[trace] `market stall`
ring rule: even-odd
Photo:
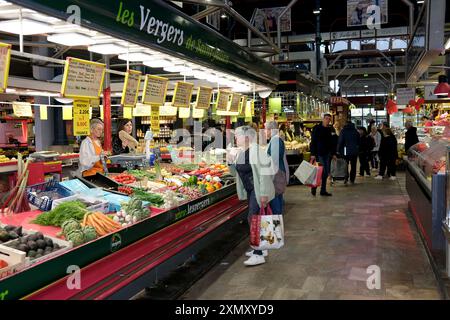
[[[11,79],[12,88],[4,80],[1,92],[29,93],[37,97],[26,102],[23,107],[35,121],[37,145],[44,145],[51,117],[55,142],[71,139],[76,146],[69,153],[43,150],[27,155],[17,154],[16,160],[8,158],[1,166],[8,174],[8,185],[0,216],[0,298],[5,299],[31,298],[77,299],[90,298],[101,299],[128,298],[149,285],[155,272],[161,277],[227,228],[243,219],[248,207],[237,200],[234,179],[229,173],[222,153],[214,150],[204,152],[194,144],[186,146],[173,141],[174,121],[181,119],[181,128],[210,117],[231,117],[255,115],[251,94],[275,86],[279,72],[269,64],[161,1],[142,4],[136,1],[109,3],[76,2],[82,15],[75,29],[71,22],[70,1],[61,1],[50,4],[46,1],[9,1],[0,5],[0,32],[19,33],[20,47],[0,44],[4,65],[14,67],[11,56],[37,61],[49,62],[62,71],[60,79],[53,82]],[[98,138],[107,157],[99,152],[102,169],[93,174],[65,170],[84,157],[76,153],[81,137],[96,138],[91,131],[90,120],[97,117],[103,120],[104,135]],[[45,35],[49,41],[69,48],[75,46],[88,49],[79,57],[70,56],[60,59],[24,52],[22,42],[25,35]],[[129,119],[136,125],[135,134],[118,132],[119,138],[133,146],[130,153],[111,155],[114,121],[112,115],[117,111],[120,118]],[[74,270],[73,265],[89,274],[82,291],[60,286]],[[131,19],[145,13],[168,28],[164,34],[131,24]],[[116,56],[126,62],[126,70],[112,69],[109,62]],[[173,78],[154,75],[151,69],[180,75]],[[93,55],[100,55],[105,63],[91,62]],[[140,61],[144,67],[131,71],[130,66]],[[130,277],[116,278],[125,270],[131,271]],[[7,28],[7,24],[16,24],[19,28]],[[8,77],[8,72],[4,67],[2,76]],[[110,272],[103,272],[106,264]],[[48,101],[42,105],[42,96]],[[89,51],[91,60],[85,59]],[[168,158],[172,163],[162,163]]]

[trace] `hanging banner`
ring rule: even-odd
[[[242,95],[237,93],[233,93],[232,95],[231,102],[229,110],[231,112],[239,112],[239,103],[240,105]]]
[[[269,114],[277,114],[282,112],[282,98],[269,98]]]
[[[168,79],[166,78],[150,75],[147,74],[145,77],[144,87],[142,99],[142,103],[146,104],[155,105],[163,105],[165,101],[168,83]]]
[[[203,109],[201,109],[193,108],[193,118],[200,119],[204,117],[205,110]]]
[[[160,129],[159,119],[160,113],[159,111],[160,107],[158,106],[153,105],[152,107],[151,105],[151,128],[152,132],[157,133],[159,133]]]
[[[10,44],[0,43],[0,93],[2,93],[6,91],[9,74],[10,62],[11,50],[11,46]]]
[[[246,115],[245,114],[245,108],[247,104],[247,99],[249,98],[245,95],[243,95],[240,102],[239,107],[239,114],[242,116]]]
[[[123,110],[123,118],[126,119],[132,119],[133,111],[133,107],[124,107]]]
[[[40,105],[39,108],[40,120],[48,120],[48,116],[47,107],[46,105]]]
[[[178,108],[178,117],[182,119],[185,119],[190,118],[190,108]]]
[[[91,99],[100,97],[102,91],[106,68],[105,64],[98,63],[80,59],[69,57],[66,60],[62,85],[61,90],[61,95],[70,98],[80,98]]]
[[[62,116],[63,120],[71,120],[73,119],[72,112],[72,106],[63,106],[62,109]]]
[[[198,89],[196,101],[196,109],[203,109],[208,110],[210,106],[210,103],[213,89],[208,87],[199,87]]]
[[[13,102],[13,112],[16,117],[33,117],[32,108],[31,109],[31,104],[27,102]]]
[[[138,103],[134,109],[133,107],[133,116],[136,117],[142,117],[151,116],[151,107],[148,105],[144,104],[140,104]]]
[[[216,103],[216,111],[228,111],[228,104],[231,93],[227,91],[221,90],[219,90]]]
[[[140,71],[128,70],[125,76],[124,87],[122,92],[121,105],[124,107],[135,107],[136,103],[137,103],[140,85],[141,73]]]
[[[90,134],[90,130],[89,111],[90,104],[89,100],[74,100],[73,105],[73,132],[74,136],[86,136]]]
[[[172,104],[175,107],[182,108],[186,108],[190,107],[190,103],[192,94],[192,91],[194,86],[192,83],[182,82],[180,81],[176,83]]]

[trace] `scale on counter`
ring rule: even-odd
[[[59,154],[59,153],[52,151],[42,151],[38,152],[34,152],[28,156],[39,161],[54,161],[58,160]]]
[[[146,167],[146,155],[144,154],[137,155],[133,154],[119,154],[121,155],[116,155],[108,157],[112,164],[117,164],[121,166],[122,167],[129,169],[133,169],[137,167]]]

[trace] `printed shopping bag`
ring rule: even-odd
[[[345,160],[346,159],[339,158],[335,160],[334,159],[331,161],[331,165],[330,174],[332,178],[345,178],[347,174],[347,164]]]
[[[316,165],[316,173],[315,180],[310,184],[308,184],[306,185],[313,188],[321,186],[322,181],[323,167],[324,166],[320,166]]]
[[[294,174],[299,180],[302,184],[312,184],[315,180],[317,170],[316,166],[304,160],[297,169]]]
[[[282,215],[273,215],[269,205],[265,213],[262,207],[259,215],[253,215],[251,221],[251,226],[250,243],[251,247],[255,250],[264,250],[277,249],[281,248],[284,244],[284,230],[283,219]]]

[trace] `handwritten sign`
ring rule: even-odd
[[[190,102],[192,94],[193,86],[195,86],[191,83],[181,82],[177,82],[175,88],[173,99],[172,103],[174,107],[185,108],[191,107],[190,106]]]
[[[219,90],[219,91],[216,103],[216,107],[217,111],[227,111],[228,107],[229,98],[231,94],[232,93],[223,90]]]
[[[179,108],[178,111],[178,115],[180,119],[186,119],[190,117],[190,108]]]
[[[147,74],[145,77],[144,88],[142,99],[142,103],[146,104],[155,105],[163,105],[165,101],[168,83],[168,79],[166,78],[150,75]]]
[[[13,112],[15,116],[20,117],[31,117],[33,116],[32,111],[31,104],[27,102],[13,102]]]
[[[208,87],[199,87],[198,89],[196,101],[196,109],[209,109],[213,89]]]
[[[159,109],[160,115],[161,116],[176,116],[177,114],[178,109],[175,107],[168,105],[162,105],[164,106],[160,106],[160,111]]]
[[[40,105],[39,107],[39,111],[40,119],[43,120],[48,120],[48,116],[47,107],[46,105]]]
[[[5,92],[7,85],[9,73],[10,64],[11,46],[10,44],[0,43],[0,92]]]
[[[136,117],[144,117],[151,116],[151,107],[148,105],[144,104],[140,104],[138,103],[134,109],[133,107],[133,116]]]
[[[125,76],[124,86],[122,94],[121,103],[122,107],[135,107],[138,99],[139,89],[141,76],[141,72],[133,70],[128,70]]]
[[[83,98],[87,99],[99,97],[102,91],[103,83],[106,69],[104,64],[102,64],[85,60],[68,57],[66,60],[61,91],[62,96],[72,98]]]
[[[245,108],[247,104],[247,99],[249,98],[245,95],[244,94],[241,98],[240,104],[239,107],[239,113],[240,115],[244,115],[245,111]]]
[[[90,134],[90,130],[89,113],[90,104],[89,100],[75,100],[73,104],[73,132],[74,136],[86,136]]]
[[[151,105],[151,128],[152,132],[157,133],[159,133],[160,129],[159,118],[159,111],[160,107],[158,106],[153,105],[152,107]]]
[[[401,106],[404,105],[408,105],[410,100],[415,100],[415,88],[413,87],[409,87],[411,88],[398,88],[396,92],[397,96],[396,104]]]
[[[204,117],[205,110],[203,109],[194,108],[193,111],[193,118],[200,119]]]
[[[233,93],[232,95],[230,107],[229,111],[232,112],[238,112],[239,110],[239,103],[240,105],[242,95],[237,93]]]

